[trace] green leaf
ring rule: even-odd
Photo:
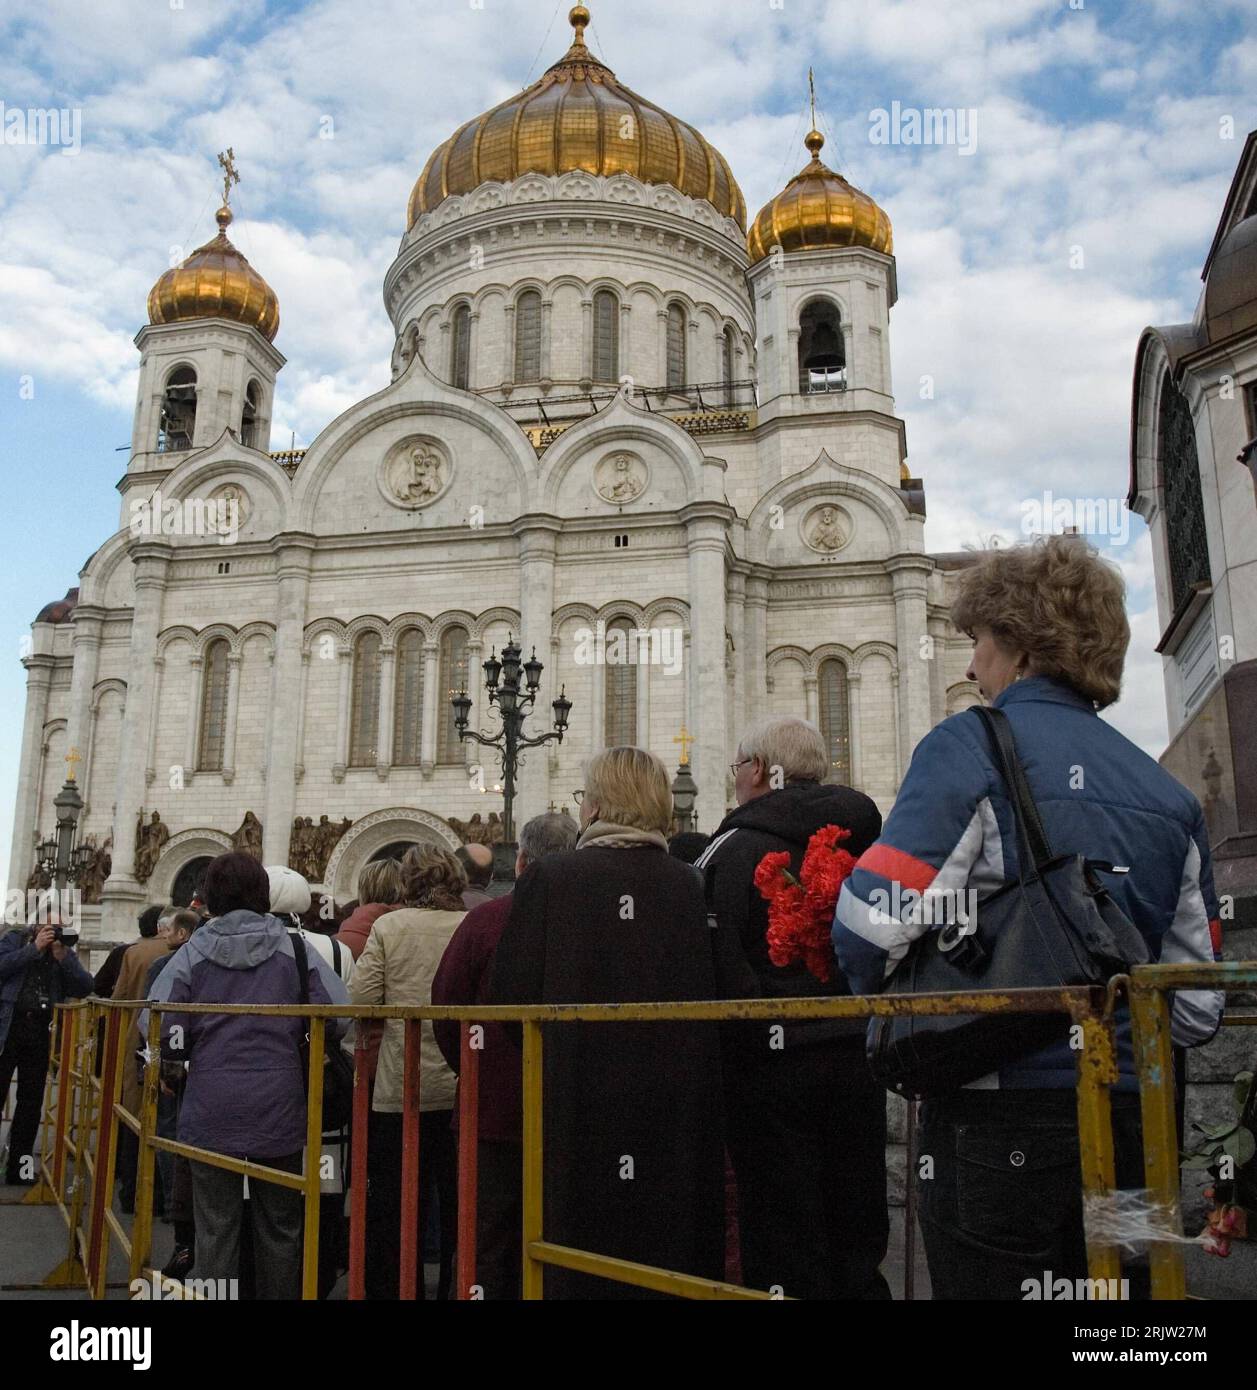
[[[1218,1125],[1204,1128],[1204,1132],[1210,1139],[1223,1140],[1239,1128],[1238,1119]]]
[[[1209,1168],[1216,1160],[1214,1155],[1203,1153],[1194,1153],[1185,1159],[1180,1166],[1185,1170],[1197,1170]]]
[[[1234,1103],[1237,1114],[1242,1114],[1248,1098],[1254,1079],[1254,1073],[1250,1071],[1242,1071],[1234,1077]]]
[[[1222,1149],[1234,1159],[1238,1168],[1249,1162],[1257,1151],[1257,1141],[1251,1131],[1244,1127],[1237,1126],[1235,1132],[1222,1141]]]

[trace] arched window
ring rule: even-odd
[[[606,629],[606,648],[604,726],[606,748],[637,743],[637,657],[634,625],[626,619],[618,618],[611,622]]]
[[[261,401],[261,392],[257,380],[252,380],[247,387],[243,406],[240,436],[242,445],[255,449],[261,449],[259,416]]]
[[[541,375],[541,297],[538,291],[528,290],[521,294],[517,301],[515,315],[515,382],[520,383],[539,382]]]
[[[845,350],[839,310],[830,301],[814,300],[805,306],[800,315],[798,345],[799,393],[821,392],[844,389],[846,385]]]
[[[727,326],[723,332],[722,353],[722,376],[726,389],[725,393],[726,404],[731,406],[734,402],[734,392],[732,384],[734,380],[735,372],[736,350],[735,331],[732,326]]]
[[[1187,399],[1177,388],[1167,370],[1162,382],[1158,426],[1158,448],[1164,497],[1166,530],[1173,606],[1177,611],[1194,583],[1210,579],[1208,540],[1204,519],[1194,420]]]
[[[682,304],[674,302],[668,307],[666,324],[667,330],[666,355],[666,385],[670,388],[679,388],[685,385],[686,377],[686,312]]]
[[[424,663],[424,637],[420,630],[412,628],[403,633],[397,645],[395,661],[395,697],[393,763],[399,766],[418,766],[421,760],[421,739]]]
[[[619,380],[619,301],[612,291],[603,289],[597,292],[593,300],[593,352],[592,375],[594,381],[614,383]]]
[[[175,370],[167,380],[160,412],[157,452],[170,452],[191,449],[194,437],[196,414],[196,392],[197,374],[191,366],[184,366]]]
[[[378,633],[369,631],[361,634],[355,644],[353,666],[350,750],[349,765],[356,767],[374,766],[377,761],[379,737],[379,702],[381,679],[381,639]]]
[[[827,781],[848,785],[850,779],[850,730],[847,674],[844,666],[839,660],[829,659],[821,663],[818,680],[820,727],[826,745],[829,768]]]
[[[454,386],[461,389],[468,389],[470,372],[470,340],[471,320],[470,307],[466,304],[460,304],[454,311],[451,336],[451,381]]]
[[[438,694],[438,707],[439,713],[437,759],[439,763],[459,764],[464,761],[463,747],[454,725],[454,714],[450,701],[459,691],[467,688],[469,679],[468,631],[460,625],[445,628],[440,645],[440,684]]]
[[[229,642],[225,639],[217,639],[211,643],[205,655],[202,695],[201,735],[198,762],[198,769],[206,771],[222,771],[224,764],[224,757],[229,678],[228,671]]]

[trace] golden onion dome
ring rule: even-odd
[[[219,231],[215,238],[192,253],[179,267],[165,271],[150,291],[147,303],[149,322],[154,325],[202,319],[224,318],[256,328],[269,341],[273,341],[279,328],[279,308],[276,294],[227,237],[226,229],[234,217],[226,202],[215,213]]]
[[[843,247],[867,247],[890,255],[893,250],[892,227],[887,213],[870,197],[854,187],[820,160],[819,153],[824,144],[824,136],[813,128],[804,141],[812,157],[810,163],[790,180],[784,189],[761,209],[751,226],[747,240],[752,265],[769,256],[774,246],[780,246],[784,252]]]
[[[550,175],[581,169],[598,176],[626,173],[648,184],[669,184],[685,194],[705,200],[745,228],[746,203],[726,160],[697,130],[623,86],[608,67],[593,56],[585,44],[584,31],[590,17],[587,7],[577,4],[568,15],[576,35],[567,53],[532,86],[465,124],[431,154],[408,202],[408,228],[450,196],[468,193],[486,181],[508,182],[530,172]]]

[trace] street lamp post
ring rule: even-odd
[[[522,735],[524,719],[533,707],[544,666],[535,656],[535,647],[529,661],[520,663],[521,648],[510,635],[499,660],[494,650],[483,664],[489,703],[498,705],[503,727],[492,737],[468,728],[471,701],[464,689],[451,699],[459,740],[471,739],[478,743],[499,749],[502,763],[504,796],[504,841],[514,844],[513,804],[519,750],[561,740],[567,728],[572,702],[566,698],[564,688],[552,703],[554,730],[529,739]]]
[[[76,884],[95,855],[90,846],[76,844],[77,826],[84,804],[76,783],[74,764],[81,759],[74,749],[65,759],[70,766],[66,781],[53,802],[57,815],[57,829],[54,837],[42,842],[37,849],[37,862],[40,881],[46,880],[60,893],[70,884]]]

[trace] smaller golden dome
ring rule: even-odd
[[[784,252],[843,247],[865,247],[891,255],[894,247],[890,220],[882,207],[822,162],[819,157],[825,137],[815,128],[808,133],[804,142],[812,161],[790,181],[782,191],[759,211],[748,233],[748,250],[753,264],[769,256],[774,246],[780,246]]]
[[[213,240],[194,251],[179,267],[165,271],[150,291],[147,303],[149,322],[156,325],[193,320],[223,318],[253,327],[272,342],[279,328],[279,308],[276,294],[225,234],[234,216],[226,202],[215,214],[219,232]]]

